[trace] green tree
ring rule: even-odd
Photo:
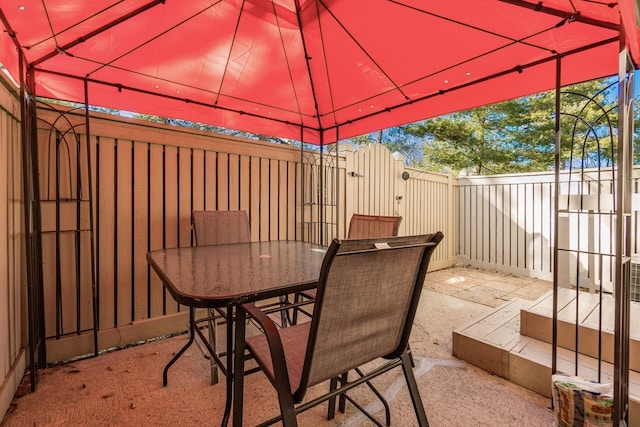
[[[414,123],[404,127],[404,132],[422,138],[424,142],[424,155],[422,166],[431,170],[441,170],[445,165],[456,171],[465,170],[473,174],[491,174],[549,170],[554,167],[555,139],[555,91],[550,91],[534,95]],[[564,89],[561,99],[561,155],[562,167],[589,167],[609,165],[612,157],[611,152],[615,142],[615,125],[617,117],[614,98],[610,95],[618,88],[609,78],[580,84]]]

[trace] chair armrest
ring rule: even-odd
[[[250,317],[254,319],[263,330],[269,347],[274,378],[274,382],[279,386],[286,386],[285,390],[291,390],[284,349],[279,331],[274,321],[252,303],[240,305],[239,309],[243,311]],[[256,359],[260,359],[258,356]]]

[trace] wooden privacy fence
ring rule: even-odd
[[[148,251],[165,247],[191,246],[193,242],[190,216],[193,209],[246,210],[250,215],[252,240],[300,239],[300,219],[299,215],[301,166],[299,150],[256,141],[252,142],[159,125],[123,120],[104,115],[92,118],[90,148],[93,194],[97,315],[100,350],[186,329],[185,313],[165,291],[157,276],[150,271],[145,256]],[[83,114],[71,114],[61,121],[57,112],[42,108],[39,112],[40,182],[43,218],[43,257],[46,334],[48,338],[47,359],[52,361],[92,352],[93,309],[92,304],[88,204],[88,175]],[[76,128],[77,137],[71,132],[69,128]]]
[[[553,261],[555,197],[555,176],[553,172],[470,177],[458,178],[457,197],[459,208],[458,230],[459,236],[457,251],[459,260],[478,267],[496,269],[515,274],[553,280]],[[611,236],[615,234],[613,218],[597,219],[586,213],[579,216],[559,215],[559,249],[579,249],[586,252],[603,251],[613,253],[614,243]],[[588,194],[604,194],[599,198],[608,200],[608,210],[613,208],[611,180],[605,171],[596,176],[597,172],[588,170],[582,173],[576,172],[571,176],[566,172],[560,174],[561,209],[576,209],[576,203],[583,203],[582,209],[597,209],[583,205],[589,202]],[[562,252],[559,258],[559,274],[564,285],[574,284],[576,271],[582,271],[579,285],[593,288],[595,279],[602,272],[609,277],[613,272],[606,264],[612,263],[612,258],[603,259],[604,267],[590,254],[564,260]],[[637,196],[634,194],[632,252],[638,253],[639,222]],[[634,168],[632,192],[640,194],[640,168]]]
[[[457,196],[460,212],[458,227],[460,237],[457,250],[461,261],[483,268],[495,268],[515,274],[535,276],[551,280],[553,256],[552,245],[554,210],[553,201],[555,175],[551,173],[525,174],[458,178]]]
[[[400,235],[444,231],[445,239],[434,254],[431,265],[435,269],[451,266],[459,260],[480,267],[551,279],[553,262],[554,174],[548,173],[459,178],[405,167],[401,157],[392,155],[382,144],[372,144],[355,149],[347,144],[326,151],[322,168],[319,162],[319,151],[224,136],[96,114],[91,118],[90,160],[87,164],[85,127],[82,111],[60,118],[59,112],[42,106],[38,115],[41,204],[42,209],[45,315],[48,361],[55,361],[93,352],[94,312],[100,350],[186,329],[186,313],[165,291],[157,276],[150,271],[145,258],[147,251],[165,247],[193,245],[190,216],[192,209],[244,209],[249,212],[252,240],[324,240],[345,236],[351,214],[401,215]],[[96,307],[93,307],[89,187],[92,191]],[[593,260],[573,260],[585,264],[588,271],[592,267]],[[562,183],[564,195],[570,193],[569,187]],[[573,178],[573,185],[588,177]]]
[[[157,276],[150,271],[145,256],[148,251],[165,247],[189,246],[193,244],[190,215],[193,209],[229,210],[243,209],[249,212],[252,240],[309,240],[319,206],[324,205],[324,221],[334,225],[324,227],[326,237],[344,237],[347,223],[352,213],[402,215],[401,235],[443,231],[449,242],[433,256],[432,267],[439,268],[455,263],[452,182],[451,177],[412,170],[407,182],[400,177],[405,168],[382,145],[369,146],[355,152],[346,147],[333,162],[328,156],[325,168],[317,167],[318,151],[308,150],[303,157],[299,148],[247,140],[96,114],[91,118],[89,148],[90,160],[87,164],[87,144],[83,111],[60,114],[60,110],[42,106],[38,114],[38,138],[42,218],[45,319],[48,362],[93,352],[94,312],[99,350],[186,329],[186,313],[165,291]],[[95,271],[95,311],[91,275],[92,267]],[[91,228],[93,224],[94,252],[91,258]],[[94,214],[91,224],[91,206]]]
[[[27,314],[25,276],[25,237],[22,168],[22,157],[20,139],[20,105],[13,94],[2,84],[4,80],[0,78],[0,419],[9,407],[15,392],[22,379],[26,367],[27,329],[26,318]]]
[[[553,260],[554,175],[550,173],[459,178],[404,167],[401,157],[392,155],[382,144],[371,144],[357,149],[345,144],[327,152],[324,167],[319,166],[317,151],[224,136],[96,114],[91,117],[90,160],[88,164],[83,112],[60,117],[59,112],[42,106],[38,114],[40,181],[43,234],[44,314],[49,362],[93,352],[94,312],[100,350],[186,329],[186,312],[173,301],[146,263],[145,253],[158,248],[193,245],[190,218],[192,209],[246,209],[250,215],[252,240],[314,240],[324,233],[323,239],[345,236],[349,219],[353,213],[402,216],[400,231],[402,235],[444,231],[445,239],[432,258],[431,268],[449,267],[459,260],[476,266],[551,279]],[[11,237],[22,233],[22,206],[20,193],[19,124],[14,107],[4,101],[3,134],[7,180],[6,204],[7,266],[0,274],[7,276],[10,316],[8,354],[3,355],[5,361],[15,360],[24,326],[16,323],[24,309],[22,241]],[[89,187],[92,191],[96,307],[93,307]],[[607,225],[599,225],[596,230],[599,234]],[[586,260],[587,271],[594,262]],[[570,194],[566,184],[561,191]]]

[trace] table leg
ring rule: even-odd
[[[233,343],[234,322],[236,321],[235,317],[237,314],[232,306],[227,306],[227,331],[226,372],[226,401],[224,414],[221,426],[227,427],[232,407],[234,375],[235,375],[233,363],[234,348]]]
[[[195,314],[195,310],[192,306],[189,309],[189,340],[172,359],[168,362],[163,371],[163,386],[167,386],[168,382],[168,370],[186,350],[194,341]]]

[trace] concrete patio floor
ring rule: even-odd
[[[11,408],[2,421],[2,426],[131,425],[216,425],[220,422],[224,405],[224,382],[212,387],[209,382],[209,365],[196,346],[191,347],[169,372],[169,386],[162,387],[162,368],[187,339],[185,334],[44,370],[37,392],[15,398]],[[411,345],[416,361],[416,376],[429,421],[431,426],[553,426],[554,417],[548,399],[452,357],[452,330],[514,297],[534,299],[551,289],[551,282],[460,266],[428,274],[412,334]],[[245,385],[245,425],[254,425],[278,413],[276,394],[264,376],[258,373],[247,378]],[[373,382],[390,399],[392,426],[416,426],[414,414],[400,369],[389,372]],[[330,421],[325,419],[326,405],[321,405],[299,416],[300,426],[366,426],[374,424],[361,416],[352,405],[347,405],[347,412]],[[363,405],[377,403],[366,389],[356,389],[353,394]],[[324,384],[314,388],[320,392],[325,389]]]

